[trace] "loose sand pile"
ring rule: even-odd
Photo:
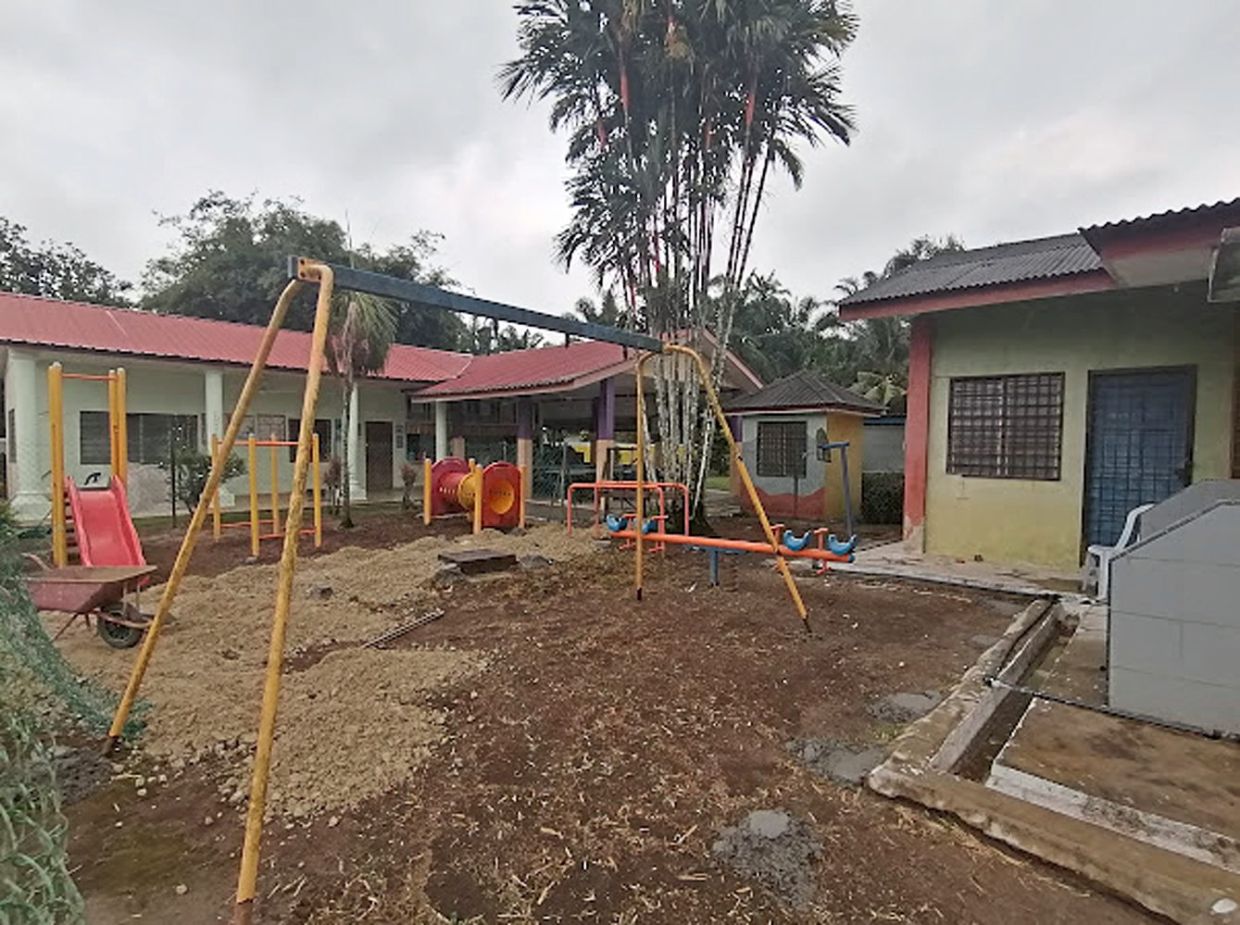
[[[295,655],[345,643],[303,671],[287,671],[282,696],[270,804],[276,812],[310,812],[324,807],[349,805],[392,787],[413,769],[442,735],[443,716],[424,706],[429,692],[482,670],[484,653],[446,650],[361,650],[354,645],[411,619],[435,604],[430,582],[439,567],[438,554],[446,549],[484,546],[521,555],[537,553],[557,561],[590,553],[595,547],[583,532],[569,538],[562,527],[547,525],[517,537],[493,531],[452,541],[429,537],[387,550],[348,549],[298,562],[286,648]],[[153,705],[141,744],[149,754],[178,763],[253,743],[273,608],[276,566],[243,566],[213,578],[189,577],[184,582],[147,673],[140,695]],[[125,683],[136,653],[111,650],[80,627],[62,636],[59,647],[78,671],[118,690]],[[153,610],[161,588],[144,595],[143,609]]]

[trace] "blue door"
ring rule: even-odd
[[[1120,536],[1129,510],[1139,505],[1161,501],[1180,490],[1191,480],[1195,377],[1194,369],[1091,374],[1088,417],[1085,498],[1085,536],[1087,544],[1114,544]]]

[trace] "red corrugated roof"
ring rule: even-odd
[[[440,382],[420,391],[417,397],[439,397],[484,394],[500,392],[546,390],[592,377],[602,378],[615,367],[624,367],[636,360],[636,353],[619,345],[582,340],[568,345],[528,349],[472,358],[465,370],[455,378]]]
[[[264,328],[256,326],[215,320],[156,314],[137,310],[113,308],[0,292],[0,342],[171,359],[249,365],[258,349]],[[405,345],[394,345],[380,378],[405,382],[438,382],[454,377],[470,365],[470,355]],[[307,332],[280,331],[268,362],[273,369],[307,370],[311,338]]]

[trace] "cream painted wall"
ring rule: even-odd
[[[854,518],[860,517],[861,475],[864,458],[864,438],[863,418],[857,415],[837,412],[812,414],[800,410],[784,414],[775,413],[751,414],[742,416],[742,452],[745,463],[757,488],[768,495],[768,501],[784,514],[794,491],[794,480],[790,477],[759,476],[757,465],[757,448],[759,423],[765,421],[803,421],[806,431],[806,476],[798,480],[795,487],[803,499],[823,490],[817,511],[808,504],[797,505],[803,518],[823,517],[834,526],[843,523],[845,511],[843,499],[843,466],[840,451],[833,451],[829,462],[818,459],[816,438],[818,431],[825,427],[830,442],[849,441],[848,456],[851,495]]]
[[[47,367],[59,360],[68,372],[101,374],[118,365],[127,369],[127,412],[197,415],[204,450],[210,434],[205,433],[206,374],[209,365],[141,360],[133,357],[102,357],[97,355],[41,350],[35,353],[36,468],[41,478],[41,508],[22,512],[23,519],[35,520],[46,515],[49,492],[50,454],[47,409]],[[106,383],[65,380],[65,473],[82,483],[94,472],[106,479],[109,466],[80,463],[80,412],[107,411]],[[288,418],[299,417],[305,378],[297,374],[269,372],[250,413],[283,417],[285,429]],[[166,475],[155,466],[130,463],[130,503],[136,515],[167,513]],[[398,384],[364,383],[360,392],[361,419],[391,421],[403,438],[406,402]],[[341,392],[335,379],[324,376],[316,417],[339,421]],[[224,369],[223,380],[225,422],[231,413],[245,380],[245,370]],[[291,483],[292,467],[287,447],[278,451],[279,491],[287,493]],[[270,450],[261,449],[257,470],[264,501],[270,491]],[[248,475],[227,483],[238,505],[248,505]],[[399,486],[399,466],[404,450],[393,442],[393,483]],[[10,384],[6,368],[6,406],[23,399]],[[324,461],[331,455],[332,448],[324,445],[321,450]],[[244,459],[247,451],[240,442],[235,452]],[[10,494],[17,488],[10,478]]]
[[[863,426],[864,418],[854,414],[832,412],[827,415],[827,432],[829,442],[848,441],[848,460],[850,496],[854,522],[860,520],[861,490],[861,477],[865,456],[865,441],[867,434]],[[844,523],[845,513],[843,486],[843,464],[840,450],[831,452],[831,461],[825,466],[826,503],[826,515],[832,524]]]
[[[1028,562],[1063,568],[1077,567],[1081,551],[1088,383],[1090,372],[1165,366],[1195,366],[1197,379],[1194,461],[1194,479],[1227,477],[1230,473],[1237,318],[1235,307],[1206,304],[1200,286],[1178,292],[1172,289],[1117,293],[1036,303],[941,312],[934,319],[926,522],[926,551],[961,558]],[[947,414],[950,379],[959,376],[1062,371],[1066,375],[1060,481],[1038,481],[965,477],[946,474]]]
[[[748,414],[741,417],[742,427],[741,449],[744,461],[756,488],[768,496],[766,503],[781,516],[790,516],[794,505],[802,518],[811,519],[823,516],[824,499],[821,494],[825,481],[825,464],[817,458],[815,451],[815,433],[826,424],[824,413],[811,414],[801,410],[787,413],[776,412]],[[764,475],[759,472],[758,459],[758,435],[761,424],[767,422],[799,423],[804,427],[806,444],[805,476],[798,478]],[[813,503],[808,499],[818,494]]]

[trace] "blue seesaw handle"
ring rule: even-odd
[[[827,540],[827,547],[833,553],[839,555],[849,555],[854,552],[858,539],[855,534],[846,542],[842,542],[837,539],[834,534],[829,534]]]
[[[605,517],[606,528],[611,532],[620,532],[626,528],[626,522],[624,518],[620,516],[608,513]]]
[[[797,537],[790,532],[785,532],[782,538],[782,542],[785,547],[792,551],[802,551],[807,547],[813,534],[812,531],[807,530],[803,536]]]

